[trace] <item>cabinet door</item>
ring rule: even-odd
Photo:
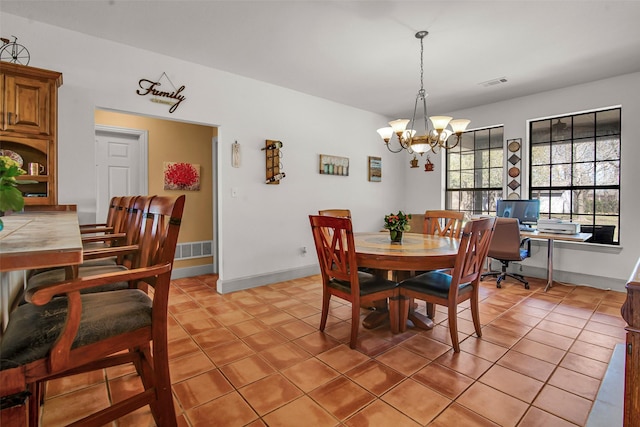
[[[4,83],[5,87],[5,99],[3,116],[4,130],[8,131],[32,134],[40,134],[49,135],[51,131],[51,127],[49,121],[49,97],[51,86],[50,82],[18,76],[10,76],[6,75]]]

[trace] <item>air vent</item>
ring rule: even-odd
[[[507,82],[507,78],[506,77],[503,77],[494,79],[484,82],[480,83],[483,87],[487,87],[494,86],[500,84],[506,83]]]
[[[188,259],[206,257],[213,255],[213,241],[204,241],[200,242],[196,242],[182,243],[177,245],[176,250],[175,256],[174,260],[184,259]]]

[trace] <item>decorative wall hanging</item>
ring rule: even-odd
[[[418,168],[419,166],[418,164],[419,162],[415,154],[412,160],[410,160],[410,168]]]
[[[232,167],[237,168],[241,167],[240,166],[240,145],[236,140],[232,145]]]
[[[382,161],[381,157],[377,157],[369,156],[368,159],[368,180],[371,182],[381,182],[382,174]]]
[[[428,155],[426,160],[425,167],[425,172],[429,172],[434,171],[434,165],[430,160],[429,156]]]
[[[319,173],[328,175],[349,176],[349,159],[345,157],[333,156],[320,154],[319,159]]]
[[[201,165],[181,162],[164,162],[164,190],[175,190],[198,191],[200,190],[200,166]]]
[[[141,88],[136,90],[136,94],[143,96],[152,95],[151,102],[170,105],[169,113],[173,113],[177,109],[181,102],[187,99],[181,93],[185,88],[184,84],[180,88],[176,88],[167,75],[164,71],[158,80],[140,79],[137,85]],[[158,88],[163,85],[163,81],[166,88],[173,88],[173,91],[169,91],[159,90]]]
[[[282,169],[282,165],[280,161],[282,157],[281,149],[283,145],[282,141],[270,140],[266,140],[265,145],[261,150],[265,151],[266,157],[266,184],[273,184],[278,185],[280,182],[286,175]]]
[[[507,140],[507,148],[511,155],[508,159],[508,163],[512,165],[512,166],[508,168],[507,173],[509,179],[508,186],[511,191],[506,198],[510,200],[521,199],[521,157],[520,152],[521,151],[521,138],[514,139]]]

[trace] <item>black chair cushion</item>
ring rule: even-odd
[[[29,363],[46,357],[52,345],[62,331],[67,311],[67,297],[56,297],[47,304],[42,306],[26,304],[20,306],[10,314],[8,325],[0,343],[0,371]],[[116,291],[82,295],[82,312],[80,326],[72,348],[76,348],[151,325],[152,299],[144,292],[136,288]]]
[[[374,275],[363,271],[358,271],[358,275],[360,286],[360,296],[367,295],[381,291],[396,288],[397,283]],[[350,282],[336,279],[331,279],[329,283],[330,287],[340,290],[346,293],[351,293],[351,289]]]
[[[447,298],[451,284],[452,276],[441,271],[431,271],[400,282],[400,287],[423,293],[441,298]],[[473,290],[470,283],[459,284],[459,294],[460,294]]]

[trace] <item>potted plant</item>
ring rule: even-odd
[[[385,215],[384,222],[384,228],[390,230],[390,236],[392,243],[401,243],[402,239],[403,232],[406,232],[410,230],[409,220],[411,219],[411,214],[406,214],[399,210],[397,214],[393,214]]]
[[[3,216],[5,212],[16,211],[22,210],[24,205],[24,199],[22,194],[19,189],[18,191],[16,177],[25,174],[25,172],[16,161],[6,156],[0,156],[0,216]],[[0,219],[0,231],[2,228],[2,223]]]

